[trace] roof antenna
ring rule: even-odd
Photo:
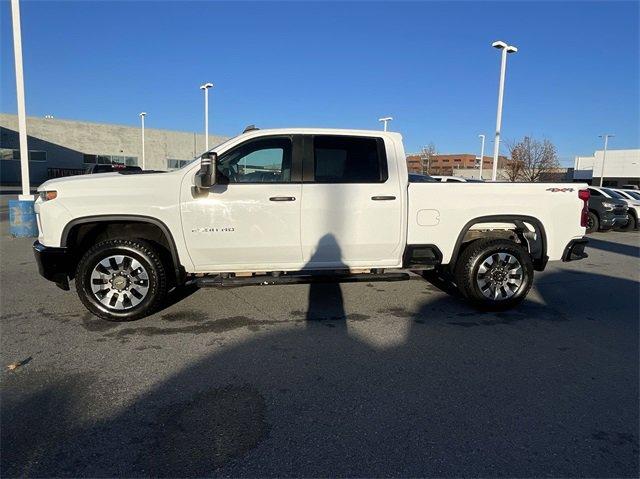
[[[256,130],[260,130],[253,124],[251,124],[244,129],[243,133],[245,133]]]

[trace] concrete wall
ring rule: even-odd
[[[28,149],[47,151],[47,168],[64,168],[77,169],[86,168],[83,154],[138,157],[138,166],[142,166],[141,131],[139,127],[82,122],[78,121],[27,117]],[[204,150],[204,135],[191,132],[184,132],[145,128],[145,169],[167,170],[167,159],[190,160]],[[0,148],[19,149],[18,128],[17,115],[0,114]],[[210,147],[225,141],[225,137],[210,134],[209,143]],[[10,173],[14,168],[3,167],[2,182],[11,183]],[[1,160],[2,164],[11,160]]]
[[[640,149],[629,149],[625,150],[607,150],[606,159],[604,162],[604,179],[618,184],[627,183],[637,183],[640,179]],[[589,180],[593,179],[599,183],[599,179],[602,174],[604,151],[598,150],[591,156],[576,156],[574,161],[575,173],[575,179]]]

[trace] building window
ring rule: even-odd
[[[83,160],[85,164],[120,164],[128,166],[138,166],[138,158],[130,156],[117,156],[107,155],[83,154]]]
[[[8,149],[2,148],[0,151],[0,160],[20,160],[20,150],[16,149]],[[29,150],[29,161],[36,162],[45,162],[47,158],[46,157],[46,152],[44,151]]]
[[[192,160],[171,159],[167,159],[167,169],[172,170],[178,169],[183,167],[184,166]]]

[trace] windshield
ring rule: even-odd
[[[608,195],[613,198],[620,199],[624,199],[624,197],[618,193],[608,188],[602,188],[603,191]]]
[[[218,144],[209,149],[209,151],[216,150],[220,148],[231,141],[235,139],[237,137],[231,137],[221,143]],[[193,164],[193,162],[200,159],[200,156],[197,156],[179,168],[180,170],[189,167],[189,165]]]
[[[633,191],[626,191],[626,193],[632,197],[637,200],[640,200],[640,193]]]

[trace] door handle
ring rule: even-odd
[[[279,201],[277,202],[284,201],[295,201],[296,198],[294,197],[281,196],[277,196],[275,197],[270,197],[269,200],[272,201]]]
[[[385,201],[394,200],[397,198],[394,196],[372,196],[371,199],[375,201]]]

